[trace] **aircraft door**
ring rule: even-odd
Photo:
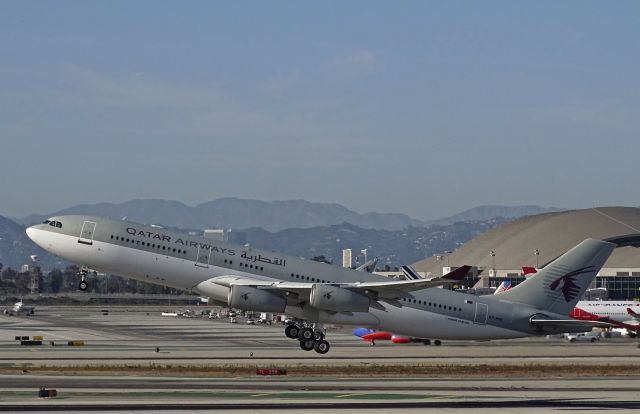
[[[205,248],[204,250],[201,246],[198,246],[197,257],[197,259],[195,263],[196,266],[207,268],[209,267],[209,261],[211,253],[211,251]]]
[[[92,245],[96,226],[96,222],[88,221],[84,221],[82,227],[78,242],[83,244]]]
[[[484,325],[486,325],[486,323],[488,315],[488,305],[483,303],[476,303],[476,311],[474,321],[474,323]]]

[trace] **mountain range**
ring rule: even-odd
[[[537,206],[482,206],[473,208],[443,219],[431,221],[424,221],[412,218],[405,214],[391,213],[359,213],[335,203],[317,203],[304,200],[267,201],[233,198],[222,198],[191,207],[178,201],[154,199],[138,199],[115,204],[111,203],[84,204],[71,207],[44,215],[32,215],[15,220],[25,225],[41,222],[48,217],[59,215],[76,214],[94,215],[118,219],[125,218],[132,221],[186,229],[203,229],[207,228],[244,229],[259,227],[271,232],[275,232],[292,228],[309,228],[347,223],[366,229],[389,230],[400,230],[410,227],[424,227],[434,224],[450,224],[460,221],[485,221],[496,217],[513,218],[561,210],[556,208],[544,208]]]

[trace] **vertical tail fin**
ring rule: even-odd
[[[558,314],[567,315],[575,306],[617,245],[611,243],[593,239],[587,239],[561,256],[517,286],[501,294],[502,299],[527,305]]]
[[[509,290],[513,287],[511,281],[509,280],[504,280],[494,292],[494,295],[499,294],[505,292]]]
[[[423,278],[412,268],[413,267],[407,265],[402,265],[401,268],[405,276],[406,280],[419,280]]]

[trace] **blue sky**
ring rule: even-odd
[[[172,198],[191,205],[221,197],[243,197],[267,200],[304,198],[312,201],[337,202],[358,211],[403,212],[422,219],[442,217],[479,204],[539,204],[545,206],[639,205],[636,179],[640,141],[640,2],[613,2],[371,2],[176,2],[126,1],[88,2],[0,1],[0,214],[14,216],[48,212],[79,203],[118,202],[133,198]]]

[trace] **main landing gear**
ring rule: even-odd
[[[81,268],[78,273],[81,279],[82,280],[79,282],[78,289],[83,292],[89,289],[89,284],[86,278],[88,271],[87,269]]]
[[[321,329],[321,327],[315,324],[311,327],[307,326],[302,326],[294,323],[289,325],[285,328],[285,335],[289,338],[299,340],[300,349],[307,351],[315,350],[318,354],[326,354],[330,348],[329,342],[324,339],[325,336]]]

